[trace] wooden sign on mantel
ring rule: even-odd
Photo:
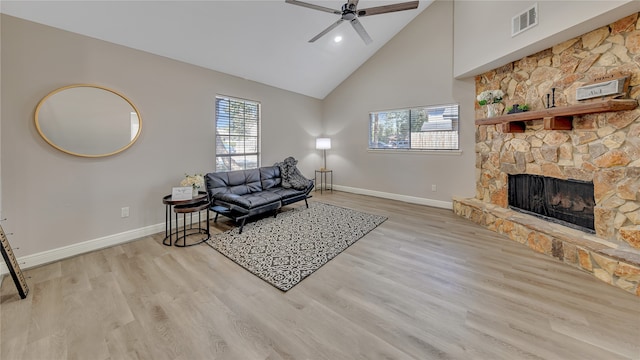
[[[593,81],[582,86],[576,89],[576,99],[580,101],[597,98],[603,99],[604,98],[615,98],[626,97],[629,85],[630,76],[618,72],[597,78]]]

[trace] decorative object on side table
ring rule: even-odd
[[[317,138],[316,141],[316,149],[323,150],[323,167],[319,170],[326,170],[326,151],[327,149],[331,149],[331,139],[329,138]]]
[[[487,106],[487,117],[494,117],[498,115],[499,110],[499,106],[498,104],[502,101],[504,94],[503,90],[498,89],[496,90],[486,90],[480,93],[477,97],[478,104],[481,106]]]
[[[204,187],[204,178],[202,174],[195,174],[193,175],[185,174],[185,178],[181,181],[180,185],[184,187],[188,186],[192,187],[193,195],[193,196],[197,196],[200,188]]]

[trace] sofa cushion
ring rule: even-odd
[[[259,169],[252,169],[248,170],[238,170],[226,172],[219,172],[207,174],[205,179],[206,183],[206,187],[209,192],[209,196],[213,199],[216,199],[219,194],[225,194],[229,193],[239,195],[243,195],[262,191],[262,185],[260,179],[260,173]]]
[[[262,187],[263,190],[268,190],[268,189],[281,187],[282,182],[280,170],[279,166],[269,166],[260,168],[260,175]]]
[[[280,196],[270,191],[262,191],[253,193],[241,195],[230,193],[218,194],[216,199],[230,205],[234,205],[244,209],[251,210],[272,203],[280,203]]]
[[[278,188],[271,188],[265,191],[271,192],[277,195],[282,199],[286,199],[297,196],[305,194],[307,192],[304,190],[298,190],[291,188],[286,189],[281,187],[276,187]]]

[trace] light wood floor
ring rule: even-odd
[[[0,359],[22,359],[328,359],[640,359],[640,299],[576,269],[560,263],[454,215],[451,211],[338,192],[311,199],[387,216],[388,220],[285,294],[203,244],[189,248],[177,248],[160,245],[163,233],[26,271],[31,292],[26,300],[20,300],[10,277],[4,280],[0,293],[1,316]],[[215,231],[223,231],[231,225],[223,221]]]

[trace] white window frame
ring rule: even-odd
[[[459,103],[424,106],[371,112],[369,117],[368,136],[368,150],[387,152],[414,152],[418,153],[431,152],[444,153],[451,152],[460,153],[460,136]]]
[[[257,101],[244,99],[222,95],[217,95],[215,102],[215,119],[214,123],[215,133],[215,147],[216,171],[228,171],[258,168],[260,165],[261,123],[261,104]],[[223,109],[219,107],[227,100],[229,108],[231,103],[240,104],[245,108],[240,115],[233,116],[231,113],[225,116],[221,116]],[[244,129],[240,132],[232,129],[233,118],[237,121],[241,122]],[[225,121],[227,127],[226,131],[222,131],[225,125]],[[244,112],[248,107],[251,112]],[[247,129],[247,122],[252,126]],[[251,108],[256,107],[255,113]],[[253,125],[255,119],[255,128]]]

